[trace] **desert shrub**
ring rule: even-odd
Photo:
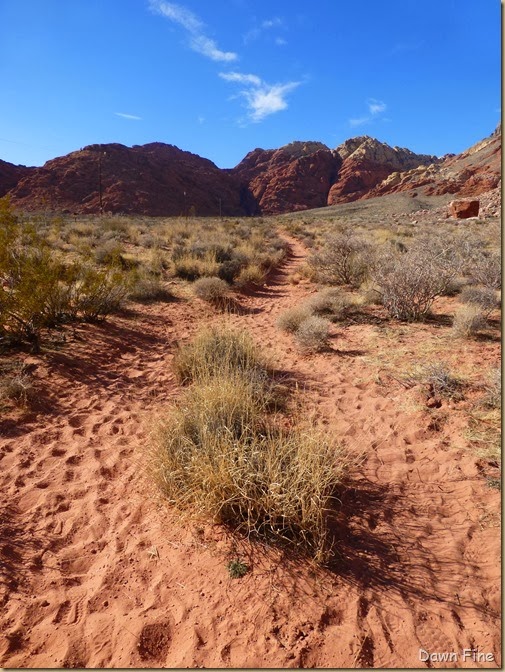
[[[442,263],[427,250],[413,250],[398,256],[385,257],[376,264],[373,275],[381,294],[383,304],[391,316],[397,319],[409,321],[418,321],[428,314],[435,299],[443,293],[455,272],[454,268],[449,264]]]
[[[285,311],[280,315],[277,321],[277,326],[282,330],[288,333],[295,333],[298,329],[301,323],[311,316],[309,309],[304,305],[296,306]]]
[[[318,280],[325,283],[330,284],[359,286],[365,279],[369,271],[371,250],[370,246],[361,238],[351,233],[338,233],[328,238],[321,250],[308,259],[308,263],[312,268]]]
[[[470,278],[476,283],[491,289],[501,289],[501,258],[499,254],[482,251],[473,256],[469,270]]]
[[[105,266],[122,266],[122,246],[117,240],[112,239],[103,243],[96,248],[94,252],[94,259],[97,264]]]
[[[128,293],[128,286],[123,273],[118,270],[97,270],[91,267],[84,267],[80,270],[75,302],[76,312],[80,314],[84,320],[91,321],[100,320],[120,309]]]
[[[498,300],[496,295],[496,291],[488,287],[467,286],[461,293],[459,299],[461,302],[479,307],[488,316],[494,309],[498,307]]]
[[[6,400],[11,401],[20,406],[28,406],[34,399],[36,394],[32,376],[28,372],[25,365],[16,365],[9,367],[3,367],[0,371],[0,400]]]
[[[152,473],[166,499],[186,515],[199,519],[211,519],[251,538],[265,541],[287,543],[321,561],[328,557],[330,550],[325,519],[336,487],[342,480],[347,464],[342,448],[320,431],[310,426],[283,431],[267,419],[261,393],[255,385],[238,370],[231,374],[199,381],[189,388],[167,418],[159,424],[154,435]]]
[[[264,371],[268,370],[268,365],[258,348],[246,332],[240,332],[228,327],[212,327],[201,330],[191,342],[179,348],[175,355],[174,362],[174,368],[178,381],[183,384],[221,374],[227,371]]]
[[[294,335],[296,341],[302,350],[309,353],[313,353],[326,350],[328,347],[329,330],[330,322],[326,319],[316,316],[311,316],[301,322]]]
[[[466,338],[470,338],[476,335],[481,330],[487,326],[487,323],[484,312],[480,306],[469,304],[458,309],[454,315],[452,328],[453,334],[457,337]]]
[[[312,315],[325,317],[331,321],[337,321],[343,318],[350,308],[356,305],[356,301],[348,294],[343,293],[341,290],[334,288],[328,288],[318,292],[307,300],[304,305]]]
[[[143,275],[136,275],[132,278],[128,294],[128,298],[133,301],[141,303],[146,303],[164,301],[168,301],[174,297],[165,286],[161,280],[157,275],[149,274]]]
[[[238,287],[243,287],[248,284],[262,285],[264,283],[266,275],[265,271],[260,265],[256,264],[250,264],[241,270],[235,282]]]
[[[236,280],[244,266],[244,262],[236,257],[232,259],[228,260],[221,263],[218,270],[218,277],[227,282],[231,284]]]
[[[225,305],[230,298],[230,287],[225,281],[217,277],[199,278],[193,285],[193,289],[196,296],[201,299],[215,305]]]
[[[501,383],[502,379],[500,366],[489,371],[486,377],[487,378],[484,386],[485,391],[485,395],[483,399],[483,403],[490,408],[497,409],[501,409]]]
[[[174,271],[176,276],[191,281],[195,280],[201,277],[207,277],[216,276],[219,270],[219,264],[216,260],[213,252],[207,252],[203,258],[198,257],[190,253],[185,253],[174,261]]]
[[[418,376],[420,381],[429,386],[431,392],[433,396],[460,399],[462,398],[462,384],[461,380],[454,376],[447,365],[443,363],[435,363],[424,366]]]

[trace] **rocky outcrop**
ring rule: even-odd
[[[257,204],[257,213],[274,214],[297,211],[325,206],[330,188],[337,176],[342,160],[324,144],[317,142],[294,142],[275,150],[255,149],[246,156],[230,173],[239,179],[244,189],[248,189]]]
[[[478,199],[461,199],[459,200],[455,200],[450,202],[448,207],[450,216],[457,219],[463,219],[478,216],[479,212],[480,203]]]
[[[101,209],[105,212],[159,216],[168,216],[192,213],[199,215],[245,215],[252,206],[235,177],[220,169],[208,160],[163,143],[152,143],[148,145],[128,147],[118,144],[91,145],[62,157],[51,160],[19,181],[10,192],[13,204],[20,209],[64,211],[79,213],[98,213]]]
[[[2,197],[16,186],[21,179],[27,176],[37,169],[20,165],[16,165],[0,160],[0,197]]]
[[[374,197],[404,191],[414,190],[428,195],[457,194],[461,196],[477,196],[496,188],[501,180],[501,123],[496,130],[487,138],[477,143],[461,154],[448,156],[438,163],[427,166],[421,166],[405,172],[394,172],[368,193],[366,197]]]
[[[348,139],[333,151],[320,142],[294,142],[277,149],[254,149],[234,169],[222,170],[210,161],[167,144],[158,143],[129,147],[118,144],[91,145],[68,155],[48,161],[42,168],[28,168],[0,162],[0,196],[8,191],[14,205],[25,210],[47,210],[86,213],[106,212],[158,216],[189,214],[238,216],[250,214],[277,214],[316,208],[403,191],[428,195],[455,194],[462,197],[477,196],[499,187],[501,173],[501,125],[492,135],[459,155],[447,155],[441,159],[428,155],[416,154],[408,149],[393,147],[367,136]],[[493,199],[482,211],[492,213],[500,209]]]
[[[329,191],[327,204],[332,205],[357,200],[366,196],[376,186],[382,182],[393,173],[423,166],[438,162],[436,156],[417,154],[405,148],[393,147],[367,136],[360,136],[346,141],[334,151],[343,160],[337,179]]]

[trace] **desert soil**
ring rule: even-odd
[[[500,667],[500,493],[486,484],[481,464],[464,439],[464,402],[443,401],[440,408],[429,408],[419,388],[406,389],[391,374],[387,356],[398,356],[406,366],[418,343],[436,343],[441,327],[436,322],[393,329],[373,320],[332,326],[332,352],[302,356],[291,338],[276,327],[277,316],[316,290],[308,281],[292,285],[288,280],[307,254],[298,241],[289,238],[291,254],[264,287],[240,297],[243,309],[225,319],[249,332],[285,375],[299,385],[306,409],[362,458],[341,498],[338,556],[331,570],[316,570],[308,564],[288,561],[281,554],[230,540],[218,526],[202,525],[193,529],[179,522],[176,514],[160,506],[144,473],[149,433],[156,417],[180,392],[170,367],[175,348],[204,324],[223,321],[223,317],[198,300],[136,306],[130,315],[117,316],[100,325],[79,327],[59,349],[54,347],[40,357],[27,356],[41,395],[32,413],[5,416],[0,423],[0,602],[0,663],[5,667]],[[470,369],[481,370],[499,362],[499,341],[464,344],[463,355]],[[232,556],[244,559],[251,568],[242,579],[231,579],[225,565]],[[430,652],[457,652],[458,662],[420,662],[420,647]],[[494,654],[494,662],[462,661],[463,648]]]

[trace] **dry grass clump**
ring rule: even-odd
[[[317,316],[325,317],[331,321],[335,322],[342,319],[351,307],[356,306],[356,299],[349,294],[343,292],[337,288],[327,288],[318,292],[309,298],[304,304],[311,314]]]
[[[443,363],[433,363],[424,367],[419,377],[424,384],[428,385],[432,396],[450,398],[457,400],[462,398],[462,392],[463,384],[461,380],[453,375],[448,366]]]
[[[25,366],[21,364],[3,367],[0,370],[0,401],[10,401],[19,406],[26,407],[35,399],[36,393],[32,377],[28,372]]]
[[[483,329],[487,326],[487,321],[484,312],[480,306],[472,304],[468,304],[457,309],[453,319],[452,331],[454,336],[462,338],[470,338],[474,337]]]
[[[491,288],[487,287],[468,286],[463,289],[458,299],[463,303],[473,305],[479,307],[488,316],[499,304],[495,290]]]
[[[483,400],[484,405],[493,409],[501,409],[501,387],[502,383],[501,368],[497,367],[492,369],[488,373],[486,383],[484,387],[486,393]]]
[[[216,306],[224,307],[230,300],[231,294],[229,285],[223,280],[217,277],[210,277],[206,278],[201,278],[196,281],[193,286],[194,295],[203,300]]]
[[[300,326],[302,322],[309,318],[311,314],[307,306],[302,304],[301,306],[296,306],[287,310],[282,313],[277,320],[277,325],[281,330],[292,334],[296,332]]]
[[[133,301],[141,303],[149,303],[161,301],[169,301],[174,298],[171,292],[166,288],[158,275],[146,273],[133,278],[128,294],[128,298]]]
[[[346,472],[346,459],[342,448],[315,427],[306,425],[287,430],[282,428],[270,411],[265,373],[250,340],[241,333],[215,330],[202,333],[184,350],[183,381],[194,381],[154,433],[152,472],[166,500],[184,514],[197,519],[211,519],[253,539],[286,543],[320,561],[326,560],[331,552],[325,520],[332,505],[332,495]],[[210,365],[202,363],[203,352],[210,357]],[[177,371],[181,379],[181,360],[179,356]]]
[[[177,378],[180,383],[185,384],[206,379],[230,371],[267,372],[268,364],[249,335],[243,331],[239,332],[228,327],[210,327],[201,330],[191,342],[181,347],[176,353],[174,360],[174,367]]]
[[[321,352],[328,349],[329,345],[329,332],[330,322],[326,318],[315,316],[310,316],[300,324],[294,335],[297,343],[304,352],[311,353]]]

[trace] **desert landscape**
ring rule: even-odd
[[[33,169],[0,161],[0,602],[0,664],[5,668],[152,668],[169,667],[296,668],[501,667],[500,499],[501,297],[501,128],[461,154],[436,159],[359,136],[332,150],[318,142],[296,142],[276,150],[254,150],[234,169],[223,171],[207,160],[159,142],[143,146],[92,145]]]

